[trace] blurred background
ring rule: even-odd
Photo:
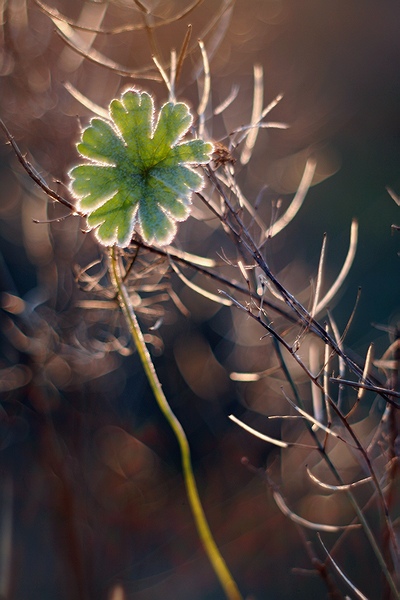
[[[104,108],[121,90],[131,87],[152,92],[158,107],[169,97],[151,58],[153,54],[167,66],[172,47],[179,51],[190,23],[193,31],[177,92],[196,111],[202,91],[202,64],[197,39],[204,39],[211,67],[211,98],[206,114],[207,135],[228,145],[229,133],[251,121],[255,64],[263,66],[265,106],[282,92],[283,97],[269,118],[289,124],[287,129],[261,129],[249,164],[242,165],[236,150],[235,174],[244,194],[271,222],[278,199],[286,207],[297,189],[308,155],[318,158],[314,183],[298,216],[265,250],[270,265],[292,292],[311,303],[310,281],[316,274],[323,233],[327,232],[326,288],[339,272],[347,251],[351,219],[356,218],[360,226],[358,252],[348,279],[331,307],[341,332],[346,326],[361,286],[361,296],[345,344],[361,358],[372,340],[379,357],[391,342],[387,333],[372,324],[394,329],[399,320],[399,235],[390,225],[400,222],[399,208],[387,193],[387,185],[400,196],[400,8],[397,1],[237,0],[110,2],[3,0],[0,4],[1,23],[0,72],[0,116],[31,163],[52,188],[67,196],[68,170],[77,160],[75,141],[92,114],[88,100]],[[0,282],[2,295],[0,363],[1,374],[0,443],[1,452],[0,527],[1,539],[0,598],[62,599],[219,599],[223,597],[197,539],[184,492],[176,442],[159,413],[118,314],[109,309],[104,257],[78,217],[63,218],[68,210],[49,201],[23,171],[4,136],[0,148]],[[299,532],[276,508],[264,481],[240,464],[244,455],[257,467],[278,464],[278,451],[238,429],[226,416],[254,411],[253,424],[263,425],[262,415],[276,413],[278,392],[267,385],[234,383],[229,372],[261,370],[270,366],[261,332],[241,316],[189,291],[165,266],[144,255],[137,276],[138,311],[164,389],[189,438],[201,497],[216,539],[246,599],[325,597],[327,591],[318,577],[300,570],[312,569]],[[296,452],[275,467],[288,484],[287,495],[304,518],[349,522],[353,513],[336,497],[315,495],[301,478],[308,455]],[[177,247],[213,258],[232,249],[214,224],[191,219],[180,228]],[[340,557],[356,582],[365,588],[365,572],[369,573],[367,593],[379,597],[380,574],[363,543],[348,536]],[[213,111],[234,89],[238,96],[224,112],[213,116]],[[185,315],[171,299],[171,288],[187,309]],[[151,330],[161,317],[161,328]],[[95,31],[80,30],[74,23]]]

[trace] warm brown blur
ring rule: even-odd
[[[204,39],[210,62],[212,92],[206,127],[208,135],[228,145],[230,133],[251,121],[255,63],[264,66],[264,106],[282,92],[284,97],[267,118],[288,123],[289,129],[261,129],[250,164],[235,163],[242,188],[252,203],[265,188],[259,212],[270,223],[278,200],[287,204],[298,186],[308,156],[318,159],[315,183],[297,220],[266,249],[268,260],[294,294],[309,303],[323,232],[328,231],[329,251],[327,279],[338,271],[345,255],[351,218],[360,219],[360,253],[334,315],[343,330],[352,310],[358,284],[364,290],[349,340],[362,353],[372,336],[382,354],[388,336],[370,329],[371,321],[392,324],[398,312],[398,236],[390,236],[390,224],[400,221],[397,208],[384,189],[388,184],[400,195],[400,6],[398,2],[299,0],[109,1],[47,0],[45,7],[33,0],[1,1],[0,116],[46,183],[66,196],[67,171],[77,159],[75,140],[93,112],[70,93],[73,89],[104,109],[122,89],[132,86],[153,92],[158,107],[169,97],[151,55],[167,66],[172,48],[179,51],[190,23],[193,31],[177,89],[178,97],[197,109],[203,83],[198,37]],[[4,549],[4,569],[0,571],[0,597],[9,600],[123,600],[219,600],[223,597],[197,539],[183,487],[176,443],[158,411],[122,322],[110,305],[114,294],[107,287],[103,255],[77,216],[64,219],[67,209],[50,201],[28,177],[7,144],[0,143],[0,273],[2,312],[0,359],[2,404],[0,427],[0,536]],[[329,494],[318,496],[304,473],[309,453],[288,452],[282,462],[276,450],[235,427],[227,418],[228,412],[254,411],[253,426],[265,427],[262,415],[276,413],[281,405],[281,380],[236,385],[229,377],[230,371],[261,371],[275,366],[257,329],[242,313],[229,311],[197,295],[168,273],[168,264],[144,254],[137,279],[136,307],[165,391],[190,439],[201,497],[217,542],[247,599],[323,598],[326,591],[319,578],[291,573],[293,567],[312,569],[297,529],[279,512],[263,480],[240,464],[243,456],[282,479],[293,508],[307,518],[345,523],[353,518],[347,503]],[[191,220],[183,228],[179,242],[186,250],[220,260],[225,239],[213,222]],[[349,537],[343,555],[356,579],[371,568],[370,595],[376,598],[380,575],[369,555],[353,560],[362,549]],[[240,86],[236,99],[223,114],[212,117],[212,109],[225,100],[235,85]],[[348,478],[359,476],[352,457],[337,450]],[[89,58],[74,51],[61,36],[77,43]],[[78,31],[72,23],[109,33]],[[326,474],[316,459],[311,462],[323,478]],[[135,23],[134,31],[114,32]],[[170,296],[174,288],[184,306]],[[194,8],[176,20],[188,5]],[[269,431],[279,435],[278,424]],[[290,424],[282,431],[291,436]]]

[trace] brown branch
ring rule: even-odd
[[[0,118],[0,125],[4,132],[17,157],[19,162],[30,177],[49,197],[67,207],[74,215],[85,216],[81,212],[77,210],[75,206],[68,200],[49,187],[45,181],[37,171],[21,152],[14,138],[4,123]]]

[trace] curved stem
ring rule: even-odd
[[[215,542],[210,529],[202,506],[193,472],[191,461],[190,449],[186,435],[180,423],[169,405],[157,375],[150,355],[147,348],[135,313],[131,304],[127,290],[124,284],[117,255],[116,248],[112,247],[110,251],[110,258],[111,262],[110,273],[114,286],[118,294],[118,301],[133,339],[151,388],[159,407],[170,425],[179,444],[184,481],[188,500],[200,539],[207,555],[227,598],[231,600],[243,600],[239,590]]]

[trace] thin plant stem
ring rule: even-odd
[[[287,342],[270,326],[262,321],[260,316],[254,315],[249,308],[242,305],[227,294],[226,295],[230,298],[237,307],[243,310],[253,319],[258,322],[269,331],[274,341],[274,348],[280,362],[282,368],[295,395],[300,407],[303,405],[285,362],[281,350],[281,346],[285,347],[290,354],[308,375],[315,385],[319,385],[316,379],[309,371]],[[396,584],[391,574],[373,533],[355,497],[349,488],[346,492],[348,498],[353,507],[374,552],[383,574],[395,599],[400,600],[400,593],[397,589]],[[307,420],[306,420],[306,426],[316,443],[319,451],[340,484],[344,483],[339,473]],[[345,419],[341,419],[343,423],[356,443],[359,450],[361,450],[360,444]],[[367,461],[368,468],[374,480],[377,479],[365,453],[362,454]],[[342,418],[341,413],[332,402],[331,406],[339,417]],[[377,483],[376,487],[378,494],[383,494]],[[384,513],[387,514],[387,508]]]
[[[396,600],[400,600],[400,593],[397,589],[396,585],[384,556],[380,549],[373,533],[351,489],[346,489],[346,494],[361,524],[373,550],[384,576],[393,595]],[[326,462],[329,468],[340,484],[343,484],[343,480],[329,456],[313,430],[309,422],[306,420],[306,426],[310,434],[313,438],[317,445],[318,450]],[[280,362],[282,368],[294,393],[299,406],[303,407],[302,400],[298,394],[297,389],[292,379],[281,351],[281,347],[276,337],[277,336],[273,336],[274,348]]]
[[[187,496],[199,536],[205,551],[228,600],[242,600],[242,596],[217,546],[210,529],[202,506],[192,468],[189,444],[185,433],[179,421],[172,410],[163,391],[146,344],[124,282],[115,246],[110,249],[110,275],[118,296],[118,301],[138,353],[151,388],[158,405],[172,429],[179,445],[180,450],[182,467]]]

